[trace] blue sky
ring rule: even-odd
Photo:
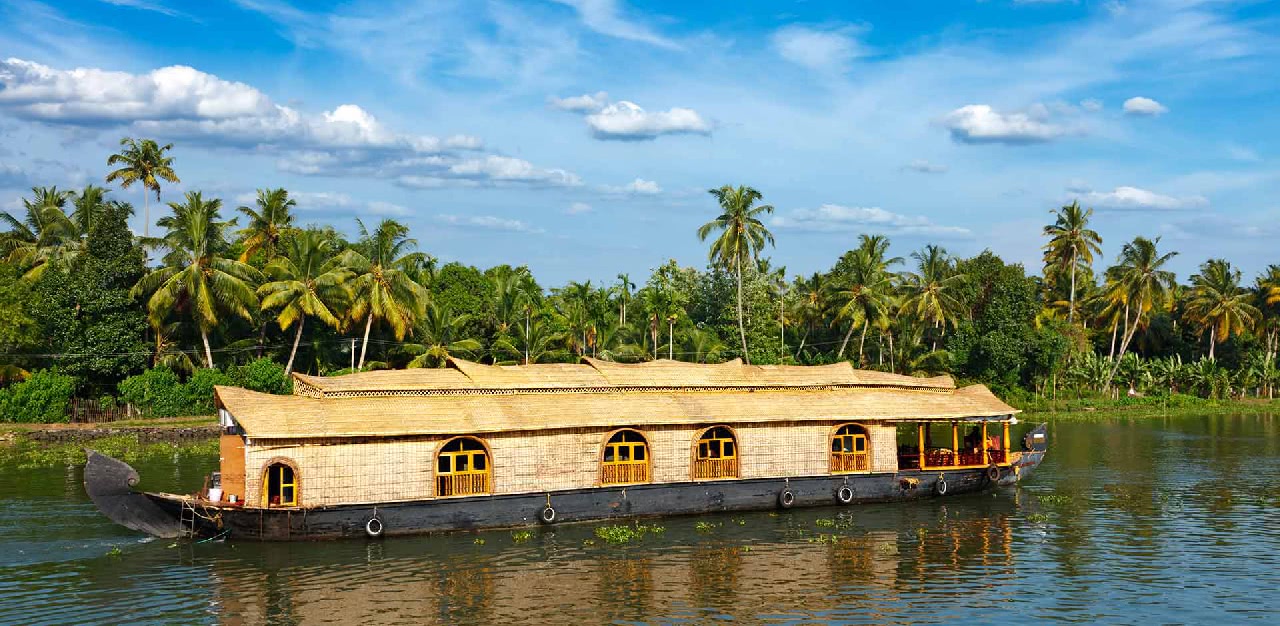
[[[693,231],[717,213],[707,189],[724,184],[754,185],[776,209],[771,224],[779,245],[767,253],[794,275],[825,269],[863,233],[886,233],[900,256],[933,241],[960,255],[988,249],[1038,269],[1040,231],[1051,209],[1073,199],[1093,208],[1108,262],[1133,235],[1162,236],[1182,279],[1208,256],[1226,256],[1250,274],[1280,259],[1280,155],[1276,154],[1280,11],[1262,2],[1004,0],[929,2],[738,2],[730,12],[713,3],[570,0],[510,2],[81,0],[52,3],[10,0],[0,7],[0,207],[12,211],[30,185],[102,183],[106,157],[126,134],[173,142],[182,183],[165,189],[166,200],[194,188],[222,198],[230,208],[249,201],[255,188],[284,186],[298,197],[300,220],[354,229],[354,217],[408,221],[424,251],[474,265],[528,264],[546,284],[644,273],[669,258],[701,267],[706,253]],[[137,189],[113,193],[142,205]]]

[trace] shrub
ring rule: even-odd
[[[269,358],[263,357],[243,366],[234,366],[228,369],[228,374],[233,384],[250,390],[281,395],[292,394],[292,379],[285,374],[283,366]]]
[[[176,373],[164,366],[148,370],[125,379],[117,386],[121,401],[131,404],[146,414],[157,417],[179,416],[185,413],[186,397],[184,387]]]
[[[184,386],[185,405],[184,410],[184,415],[208,415],[215,413],[214,402],[214,387],[218,385],[234,385],[230,376],[220,370],[214,369],[198,369],[191,377]]]
[[[75,378],[60,373],[55,369],[36,371],[26,380],[0,392],[0,421],[11,422],[44,423],[64,423],[69,421],[68,407],[76,385]]]

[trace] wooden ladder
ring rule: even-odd
[[[185,536],[189,538],[194,537],[195,533],[196,510],[189,503],[184,501],[181,506],[180,517],[180,527]]]

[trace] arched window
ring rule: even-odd
[[[650,463],[647,442],[642,434],[634,430],[619,430],[613,434],[605,444],[601,461],[601,484],[605,485],[649,482],[650,477]]]
[[[299,505],[297,474],[293,466],[284,462],[275,462],[268,465],[264,471],[263,490],[264,507],[291,507]]]
[[[436,496],[440,497],[487,494],[491,491],[491,471],[487,449],[479,440],[469,437],[458,437],[447,442],[441,449],[437,456],[436,479]]]
[[[693,476],[694,480],[705,479],[736,478],[738,474],[738,453],[735,435],[727,426],[715,426],[703,431],[695,444]]]
[[[865,429],[860,425],[848,424],[840,427],[836,430],[831,439],[830,472],[837,473],[860,472],[869,470],[869,448]]]

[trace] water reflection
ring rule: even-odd
[[[908,504],[657,520],[666,531],[621,547],[596,540],[592,526],[568,525],[539,530],[526,542],[502,532],[391,540],[288,544],[147,542],[104,521],[84,499],[76,471],[4,471],[0,481],[0,623],[108,622],[261,624],[353,623],[706,622],[728,617],[746,621],[873,623],[998,622],[1020,617],[1037,621],[1196,622],[1280,617],[1271,593],[1280,583],[1280,429],[1271,418],[1152,419],[1053,423],[1054,449],[1037,477],[1017,490]],[[146,473],[198,480],[204,467],[140,467]]]

